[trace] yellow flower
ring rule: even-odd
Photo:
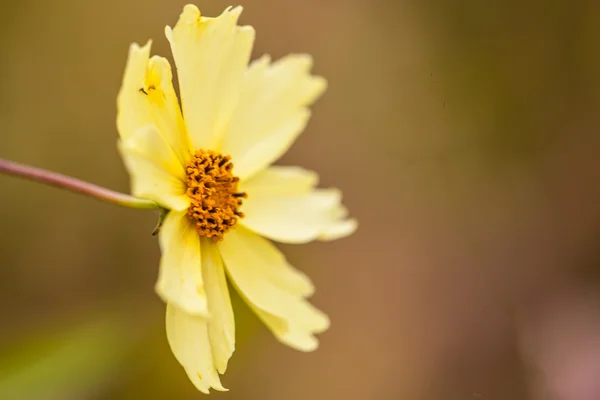
[[[216,18],[203,17],[194,5],[186,5],[175,28],[166,27],[166,32],[177,68],[181,99],[181,110],[172,83],[170,64],[165,58],[150,55],[150,42],[144,46],[132,45],[118,99],[119,149],[131,177],[132,191],[135,196],[152,200],[169,210],[159,235],[162,256],[156,291],[167,304],[166,319],[167,336],[173,353],[197,388],[207,394],[210,388],[223,390],[218,373],[223,374],[234,349],[235,329],[226,276],[252,309],[281,342],[301,351],[313,351],[319,344],[314,335],[328,329],[329,319],[305,300],[315,291],[309,278],[291,266],[279,250],[266,238],[285,243],[303,243],[315,240],[331,240],[351,234],[356,228],[356,220],[347,219],[347,211],[341,204],[341,193],[335,189],[316,189],[317,174],[298,167],[271,166],[288,149],[304,128],[310,116],[308,108],[326,89],[325,79],[310,75],[311,59],[308,55],[291,55],[273,63],[265,56],[248,65],[255,34],[253,27],[236,25],[243,8],[229,8]]]

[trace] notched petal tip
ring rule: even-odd
[[[254,42],[256,34],[254,27],[253,27],[249,25],[245,25],[243,26],[237,26],[237,29],[238,35],[242,35],[246,41]]]
[[[188,4],[186,5],[185,5],[182,12],[180,16],[180,21],[194,21],[201,17],[201,13],[199,9],[196,5],[192,4]]]
[[[152,42],[150,39],[145,45],[141,46],[136,43],[132,43],[129,48],[123,79],[122,86],[119,95],[120,100],[123,100],[124,92],[132,85],[136,85],[138,84],[137,80],[144,76],[151,49]],[[119,105],[119,98],[117,102]]]
[[[199,26],[203,18],[198,7],[192,4],[185,5],[181,14],[180,15],[178,20],[173,28],[167,25],[165,28],[165,35],[170,43],[171,41],[172,43],[174,31],[181,29],[185,26],[191,26],[189,25]]]
[[[166,318],[166,330],[168,342],[175,357],[182,366],[193,385],[200,391],[206,394],[212,389],[219,391],[227,391],[220,382],[220,378],[214,365],[211,346],[208,336],[206,319],[188,314],[171,303],[167,303]]]
[[[310,280],[287,264],[281,252],[267,240],[239,226],[219,247],[232,283],[238,290],[242,297],[281,342],[299,351],[314,351],[318,345],[318,340],[314,335],[327,330],[330,325],[329,317],[307,301],[305,295],[314,289]]]
[[[234,24],[236,23],[243,10],[243,6],[229,6],[217,17],[204,17],[197,6],[192,4],[187,4],[183,9],[175,28],[179,25],[182,24],[199,25],[207,21],[220,19],[225,18],[230,18]]]
[[[150,59],[148,63],[146,79],[151,81],[155,80],[155,81],[159,82],[161,87],[166,88],[171,85],[172,79],[172,70],[169,61],[165,58],[157,55],[153,55]]]
[[[184,369],[193,385],[201,392],[205,394],[210,394],[210,389],[222,392],[227,392],[230,390],[223,386],[218,375],[215,374],[215,376],[207,378],[203,376],[200,372],[189,370],[184,366]]]
[[[326,204],[328,208],[332,209],[330,216],[333,220],[325,227],[324,227],[316,239],[320,241],[331,241],[340,239],[348,236],[354,233],[358,227],[358,220],[354,218],[348,218],[349,212],[348,208],[342,204],[342,191],[336,188],[326,189],[321,191],[321,196],[323,204]]]
[[[237,21],[239,17],[243,11],[243,6],[239,5],[237,6],[228,6],[219,17],[221,17],[225,15],[227,15],[232,18],[233,18]]]
[[[150,58],[149,63],[149,70],[153,67],[162,67],[170,69],[170,64],[168,60],[164,57],[156,55],[155,55]]]
[[[304,352],[311,352],[317,350],[319,346],[319,340],[315,335],[325,332],[330,326],[330,321],[328,316],[316,308],[312,307],[315,312],[311,329],[307,330],[298,326],[293,326],[288,323],[287,330],[279,334],[275,333],[278,340],[296,350]]]
[[[285,69],[287,73],[297,77],[297,79],[305,80],[305,89],[307,96],[302,103],[309,104],[317,100],[325,91],[328,85],[327,81],[324,77],[317,75],[313,75],[311,72],[314,63],[311,55],[303,53],[292,53],[274,62],[272,66],[274,70]]]
[[[137,53],[147,53],[149,54],[152,44],[152,39],[149,39],[145,44],[141,46],[136,42],[132,43],[129,48],[129,54],[130,56]]]

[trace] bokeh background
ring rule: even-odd
[[[242,22],[257,28],[254,58],[268,52],[276,59],[290,52],[307,52],[315,57],[315,72],[329,79],[329,92],[315,105],[312,123],[280,164],[302,165],[320,172],[322,185],[342,188],[348,208],[361,224],[357,234],[338,242],[283,247],[291,262],[312,276],[318,288],[313,302],[332,316],[332,328],[322,336],[319,351],[305,355],[280,345],[237,298],[235,302],[238,346],[223,382],[230,392],[210,394],[215,399],[307,400],[343,399],[486,400],[522,399],[595,400],[600,398],[600,246],[600,3],[586,0],[427,1],[407,0],[246,0]],[[159,256],[157,241],[150,235],[157,217],[150,211],[123,209],[48,187],[0,175],[0,399],[80,400],[129,399],[201,399],[169,351],[164,331],[164,306],[153,292]],[[154,39],[153,53],[171,57],[163,28],[174,24],[186,0],[22,1],[0,3],[0,157],[51,169],[121,191],[128,191],[128,177],[116,150],[115,104],[129,44]],[[197,4],[206,16],[220,14],[229,1],[204,0]]]

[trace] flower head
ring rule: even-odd
[[[268,239],[286,243],[304,243],[314,240],[331,240],[351,234],[356,228],[356,221],[347,218],[347,211],[341,204],[341,193],[335,189],[316,189],[317,174],[301,168],[272,165],[291,145],[304,128],[310,116],[308,108],[326,89],[325,79],[310,74],[311,58],[306,55],[291,55],[273,63],[265,56],[248,65],[254,38],[254,28],[236,25],[243,8],[228,8],[217,18],[205,18],[194,5],[186,5],[175,28],[165,28],[177,69],[181,99],[181,109],[172,84],[172,73],[168,60],[150,54],[150,42],[144,46],[132,45],[118,99],[119,149],[131,177],[132,193],[136,196],[154,201],[169,211],[158,237],[162,253],[156,291],[167,304],[166,323],[168,340],[174,354],[198,389],[206,393],[211,388],[224,391],[220,379],[234,350],[235,329],[227,282],[227,277],[241,296],[281,342],[301,351],[313,351],[319,343],[314,335],[328,329],[329,319],[306,300],[315,291],[309,278],[289,264],[283,255]]]

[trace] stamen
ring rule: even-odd
[[[246,193],[237,191],[239,178],[232,175],[233,166],[230,156],[224,156],[211,150],[199,150],[186,165],[187,185],[187,194],[191,201],[188,211],[188,215],[194,223],[197,231],[202,236],[210,237],[215,242],[221,240],[226,232],[237,223],[237,218],[243,218],[244,214],[237,209],[243,204],[241,198],[248,198]]]

